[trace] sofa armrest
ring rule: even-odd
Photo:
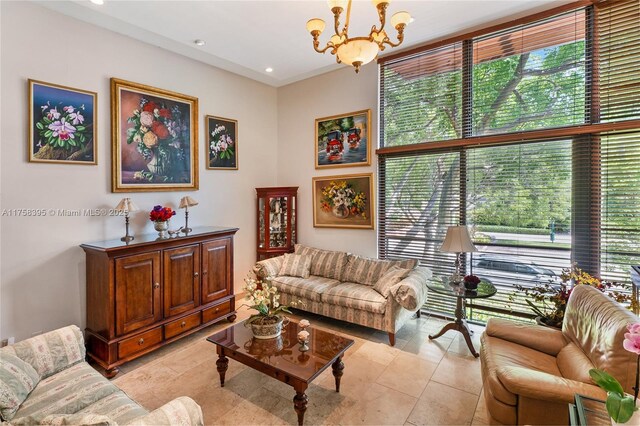
[[[29,364],[37,371],[41,379],[48,377],[67,368],[72,365],[85,360],[86,351],[82,332],[76,325],[71,325],[24,340],[2,349],[4,351],[8,351]]]
[[[169,402],[157,409],[143,416],[134,419],[129,425],[136,425],[140,426],[149,425],[182,425],[203,426],[203,416],[201,408],[195,401],[188,397],[179,397]]]
[[[431,271],[427,268],[423,267],[417,267],[410,272],[408,276],[401,281],[390,288],[390,293],[399,305],[408,310],[412,311],[416,311],[423,305],[426,300],[427,293],[427,289],[426,285],[428,280],[432,275]]]
[[[253,270],[257,277],[261,279],[264,279],[268,277],[273,277],[277,276],[284,260],[284,256],[279,256],[259,261],[255,264]]]
[[[498,318],[490,318],[487,323],[486,330],[487,335],[509,341],[556,357],[560,350],[566,346],[568,342],[561,331],[557,329],[537,325],[525,324]]]
[[[575,394],[579,394],[598,399],[606,399],[606,392],[596,385],[573,380],[553,375],[548,373],[521,367],[502,367],[497,370],[497,377],[507,390],[514,394],[532,399],[555,402],[570,403],[574,401]]]

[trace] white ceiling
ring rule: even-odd
[[[335,63],[335,58],[329,54],[321,55],[313,51],[311,37],[305,29],[306,21],[314,17],[323,19],[329,24],[321,38],[322,45],[328,40],[332,26],[332,14],[324,0],[287,0],[143,1],[104,0],[104,6],[95,5],[86,0],[67,1],[36,1],[41,5],[62,13],[250,78],[277,87],[333,70],[343,66]],[[405,48],[497,22],[501,22],[571,2],[571,0],[392,0],[389,7],[389,15],[401,10],[407,10],[416,20],[405,29],[405,40],[401,48]],[[377,23],[377,13],[370,0],[356,0],[352,5],[350,36],[367,35],[372,25]],[[196,39],[204,39],[207,45],[199,47],[192,42]],[[267,66],[275,70],[271,73],[264,72]]]

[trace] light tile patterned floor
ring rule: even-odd
[[[309,402],[305,418],[306,425],[334,424],[353,425],[486,425],[489,421],[481,391],[480,361],[470,355],[463,339],[455,332],[450,332],[435,341],[429,341],[428,334],[438,330],[446,321],[425,317],[410,320],[397,335],[396,347],[390,347],[385,333],[305,313],[297,312],[311,321],[313,326],[334,330],[353,338],[356,342],[345,355],[345,369],[340,393],[335,392],[331,369],[327,370],[312,383],[307,391]],[[216,357],[215,346],[205,341],[206,337],[230,325],[225,321],[123,366],[113,382],[148,409],[152,410],[180,395],[189,396],[202,406],[206,424],[252,425],[297,424],[292,399],[294,393],[291,387],[231,360],[224,389],[220,387],[215,364]],[[475,327],[473,339],[478,349],[482,327]],[[248,317],[248,310],[239,309],[238,322]]]

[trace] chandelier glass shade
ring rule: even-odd
[[[328,0],[329,7],[334,16],[334,33],[324,48],[320,48],[319,36],[324,30],[326,25],[322,19],[314,18],[308,21],[306,27],[313,38],[314,49],[319,53],[324,53],[328,51],[335,56],[338,63],[343,63],[353,66],[358,74],[361,66],[374,60],[380,52],[384,50],[386,46],[397,47],[403,42],[405,26],[411,21],[410,13],[403,11],[398,12],[391,16],[390,25],[397,30],[397,42],[391,41],[385,29],[387,8],[390,0],[372,0],[373,5],[377,8],[380,24],[379,28],[374,24],[368,36],[351,38],[348,33],[352,0]],[[345,8],[347,12],[344,26],[340,29],[340,17]]]

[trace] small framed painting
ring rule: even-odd
[[[198,98],[123,80],[111,78],[112,149],[112,192],[198,190]]]
[[[349,228],[374,229],[374,204],[373,173],[357,174],[338,176],[319,177],[313,178],[313,211],[314,227]]]
[[[316,169],[337,167],[364,166],[370,165],[371,148],[370,135],[371,110],[364,110],[345,114],[322,118],[315,120],[315,139],[314,143],[315,165]]]
[[[206,122],[207,148],[208,154],[207,169],[238,170],[238,121],[230,119],[207,115],[205,118]]]
[[[29,137],[28,141],[29,149],[29,162],[46,162],[97,165],[97,156],[96,141],[97,93],[29,79]]]

